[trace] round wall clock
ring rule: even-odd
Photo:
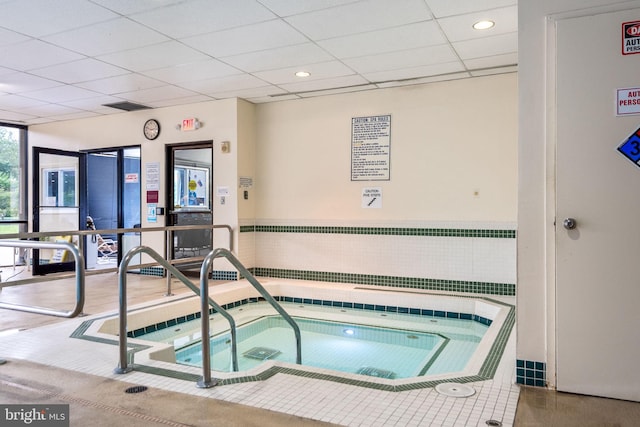
[[[160,125],[158,121],[154,119],[150,119],[145,122],[143,129],[144,136],[149,140],[154,140],[159,136],[160,130]]]

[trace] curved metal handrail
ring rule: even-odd
[[[127,353],[127,288],[126,284],[127,280],[127,267],[132,258],[139,253],[145,253],[154,259],[188,287],[201,297],[204,302],[205,307],[202,311],[202,332],[203,342],[209,343],[209,340],[204,338],[209,336],[209,304],[229,321],[231,334],[232,356],[232,363],[234,372],[238,370],[236,330],[236,325],[234,320],[231,315],[214,301],[208,297],[208,284],[204,287],[206,295],[202,296],[200,289],[196,286],[183,274],[176,268],[164,259],[157,252],[150,248],[145,246],[138,246],[131,249],[126,253],[121,262],[119,268],[119,365],[114,369],[114,373],[119,374],[125,374],[133,369],[128,366]]]
[[[229,250],[222,248],[218,248],[209,253],[205,258],[202,265],[200,275],[201,279],[200,288],[202,318],[208,310],[206,303],[208,298],[208,274],[214,259],[220,257],[225,257],[253,286],[290,325],[293,328],[296,339],[296,363],[301,365],[301,335],[299,327],[293,319]],[[208,322],[203,322],[202,327],[202,348],[203,376],[202,380],[198,381],[198,387],[205,388],[215,386],[217,382],[211,379],[210,358],[210,344],[209,340],[203,338],[209,336],[209,326]],[[232,352],[237,351],[233,347]]]
[[[48,308],[27,306],[17,304],[13,304],[4,302],[0,303],[0,308],[4,308],[9,309],[26,312],[70,318],[75,317],[81,313],[85,302],[85,280],[84,259],[78,248],[73,243],[67,242],[47,242],[16,240],[0,240],[0,247],[10,247],[48,249],[60,249],[67,250],[73,254],[75,262],[76,288],[76,303],[74,309],[70,311],[61,311]]]

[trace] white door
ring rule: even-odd
[[[640,127],[640,115],[616,117],[616,89],[640,87],[640,54],[622,55],[622,26],[624,22],[640,20],[640,9],[557,20],[556,91],[557,113],[556,203],[557,357],[557,389],[562,391],[640,401],[640,233],[640,168],[617,151],[617,146]],[[575,229],[566,229],[562,223],[567,218],[575,219]]]

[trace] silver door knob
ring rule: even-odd
[[[564,218],[563,224],[564,228],[568,230],[571,230],[576,228],[577,224],[576,220],[573,218],[566,218],[565,220]]]

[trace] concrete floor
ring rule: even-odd
[[[137,426],[165,425],[176,426],[320,426],[332,424],[239,404],[151,388],[141,393],[125,393],[126,389],[136,384],[69,371],[24,360],[5,359],[6,363],[0,365],[0,404],[23,403],[61,403],[70,405],[71,426],[112,426],[116,425]],[[640,403],[575,395],[534,388],[522,387],[516,413],[515,426],[613,427],[640,426]],[[70,310],[75,302],[74,281],[65,280],[23,285],[1,289],[0,301]],[[116,273],[107,273],[101,276],[87,276],[85,314],[93,314],[116,310],[118,306],[118,286],[105,286],[105,283],[117,283]],[[0,335],[16,329],[30,329],[66,320],[62,318],[25,313],[13,310],[0,309]],[[128,303],[132,305],[157,299],[165,292],[165,288],[158,289],[159,280],[136,276],[135,285],[128,289]],[[179,295],[191,292],[179,282],[173,282],[172,293]]]

